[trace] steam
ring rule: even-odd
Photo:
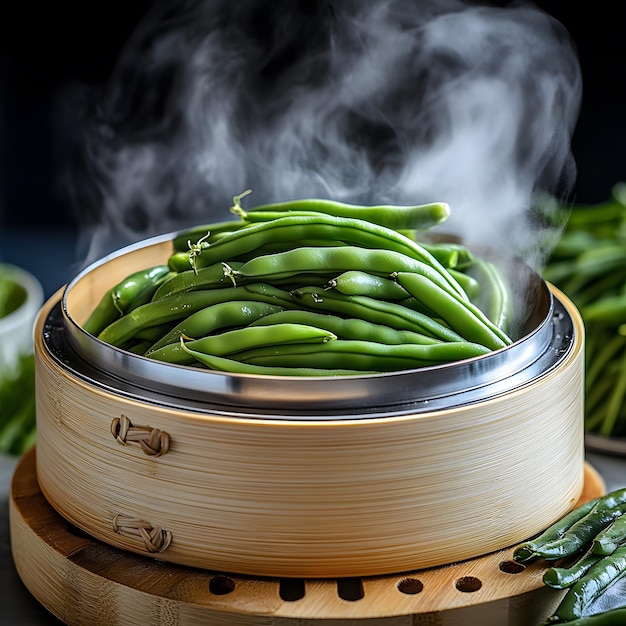
[[[469,245],[484,244],[524,258],[534,268],[541,264],[560,225],[539,220],[529,209],[541,192],[567,198],[576,174],[570,146],[581,99],[581,79],[576,52],[564,27],[532,5],[515,3],[501,9],[451,0],[408,1],[266,2],[212,1],[157,5],[128,44],[106,90],[85,122],[84,170],[75,174],[77,209],[89,224],[87,262],[120,245],[194,224],[231,219],[228,209],[233,196],[251,187],[248,206],[301,197],[324,197],[353,202],[409,204],[441,200],[449,203],[453,214],[441,230],[461,236]]]

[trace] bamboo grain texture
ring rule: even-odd
[[[314,626],[318,624],[343,626],[535,626],[552,613],[562,594],[544,586],[541,579],[547,565],[539,562],[524,566],[511,562],[512,547],[464,562],[443,567],[347,581],[340,579],[309,579],[305,580],[252,578],[165,563],[119,550],[90,537],[64,520],[44,498],[36,479],[36,454],[32,451],[21,459],[13,478],[10,506],[11,541],[16,568],[27,588],[48,610],[69,626],[136,626],[142,624],[158,624],[162,626],[197,626],[209,624],[224,626]],[[606,493],[602,479],[592,467],[586,465],[584,487],[579,503]],[[354,587],[361,592],[354,597]]]

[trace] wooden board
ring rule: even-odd
[[[11,543],[16,568],[23,582],[38,601],[69,626],[137,626],[143,624],[158,624],[162,626],[265,626],[358,626],[536,626],[554,610],[563,594],[544,586],[541,580],[544,570],[539,562],[522,568],[511,561],[512,547],[457,564],[378,577],[304,580],[245,577],[229,573],[215,572],[162,562],[121,550],[87,536],[60,516],[45,499],[37,481],[35,452],[31,451],[22,458],[13,477],[10,507]],[[584,488],[579,504],[605,492],[604,483],[595,470],[586,463]]]

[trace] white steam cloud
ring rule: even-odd
[[[88,181],[98,195],[77,194],[79,209],[84,215],[98,213],[86,235],[92,243],[87,262],[114,247],[194,224],[230,219],[231,197],[251,187],[247,206],[301,197],[322,197],[354,202],[411,204],[441,200],[450,203],[453,215],[441,230],[461,236],[469,244],[485,244],[522,257],[536,268],[546,253],[544,228],[528,211],[538,191],[567,196],[576,175],[570,145],[580,106],[581,82],[577,53],[562,25],[532,5],[515,3],[501,8],[454,1],[364,0],[289,2],[213,0],[159,5],[137,31],[122,56],[95,114],[89,117],[85,137],[85,170],[75,175],[77,190]]]

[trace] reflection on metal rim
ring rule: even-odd
[[[425,411],[480,401],[521,386],[549,371],[569,350],[573,341],[573,324],[567,312],[543,280],[529,269],[524,267],[526,288],[522,303],[521,337],[511,345],[483,356],[447,364],[382,374],[334,377],[273,377],[215,372],[204,369],[172,365],[145,358],[111,346],[86,333],[72,317],[65,299],[76,282],[110,259],[164,239],[159,237],[125,248],[85,269],[66,288],[60,302],[53,308],[45,325],[45,343],[52,356],[77,375],[100,386],[117,390],[123,394],[169,405],[203,407],[251,415],[257,412],[261,415],[287,413],[307,416],[316,415],[323,419],[336,418],[338,414],[370,416]]]

